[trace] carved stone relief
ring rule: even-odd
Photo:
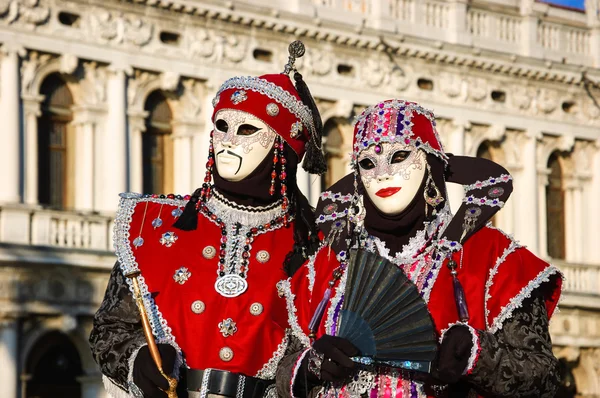
[[[128,14],[101,8],[97,8],[87,14],[88,23],[84,25],[89,31],[90,37],[99,39],[102,42],[116,44],[129,44],[140,47],[149,44],[153,36],[154,26],[147,20],[135,15]]]
[[[45,1],[39,0],[0,0],[0,19],[9,24],[22,24],[26,27],[32,29],[47,22],[50,15],[50,8]]]

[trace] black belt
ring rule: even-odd
[[[225,371],[214,369],[201,370],[197,369],[187,369],[186,379],[187,381],[187,390],[201,392],[201,398],[205,398],[207,394],[214,394],[226,396],[234,398],[259,398],[264,396],[267,389],[275,388],[274,380],[265,380]]]

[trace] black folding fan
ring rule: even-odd
[[[420,295],[417,288],[400,268],[383,257],[363,249],[350,251],[344,300],[338,323],[337,335],[350,341],[360,350],[360,356],[351,358],[356,362],[366,365],[374,365],[387,366],[422,372],[429,372],[432,362],[436,355],[437,347],[435,328],[426,304]]]

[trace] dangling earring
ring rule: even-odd
[[[289,223],[289,214],[288,210],[289,206],[289,202],[287,194],[287,178],[286,165],[287,161],[285,157],[283,140],[279,139],[279,148],[281,167],[280,179],[282,202],[282,209],[284,213],[284,226],[287,227]]]
[[[441,192],[434,182],[429,164],[427,164],[427,174],[428,174],[423,195],[426,203],[425,208],[425,215],[428,216],[428,205],[432,206],[433,209],[432,214],[434,216],[437,214],[436,207],[445,200],[441,193]]]
[[[209,199],[211,192],[211,187],[210,183],[212,178],[212,170],[215,161],[214,157],[213,136],[213,131],[210,132],[210,138],[208,160],[206,164],[206,171],[205,176],[200,195],[200,200],[197,202],[196,207],[198,209],[201,203],[205,202]]]
[[[279,136],[277,136],[274,143],[274,147],[273,166],[271,176],[271,185],[269,191],[269,193],[272,197],[275,193],[275,188],[277,173],[276,167],[279,160]]]

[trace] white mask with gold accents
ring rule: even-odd
[[[216,167],[220,176],[229,181],[240,181],[249,176],[265,158],[272,148],[277,135],[273,129],[252,114],[237,110],[223,109],[216,114],[214,120],[213,143]]]
[[[371,201],[383,214],[395,215],[400,213],[407,208],[418,192],[426,172],[426,154],[414,146],[400,143],[390,143],[386,142],[370,146],[359,153],[357,160],[360,178]]]

